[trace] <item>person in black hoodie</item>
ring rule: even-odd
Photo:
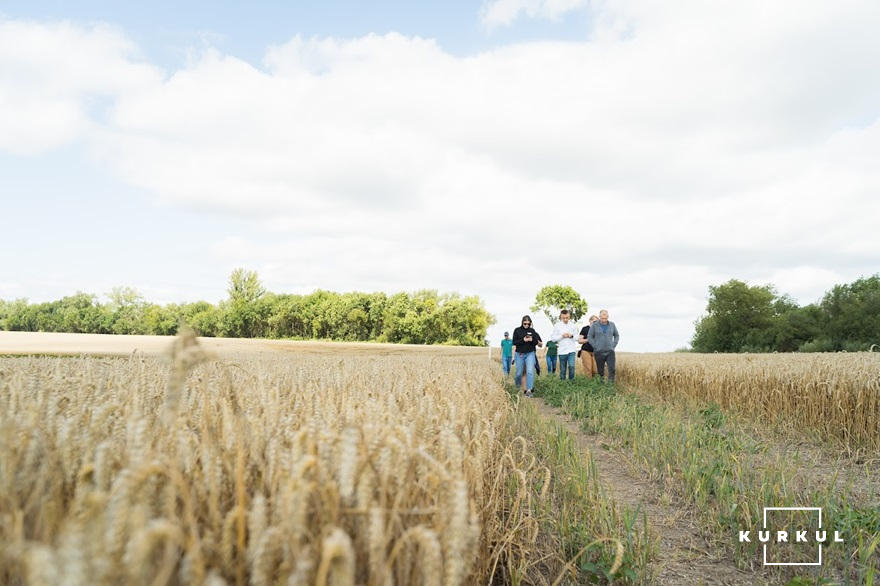
[[[527,315],[522,318],[521,325],[514,330],[512,339],[515,351],[514,356],[516,367],[514,383],[523,389],[525,396],[532,397],[535,376],[536,358],[536,348],[544,346],[540,336],[532,327],[532,319]],[[524,370],[527,375],[523,378]]]

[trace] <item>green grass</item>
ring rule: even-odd
[[[744,567],[760,558],[762,550],[760,543],[738,543],[738,530],[762,528],[763,507],[823,507],[823,527],[842,532],[846,543],[828,544],[823,548],[823,565],[810,575],[811,580],[841,579],[848,583],[871,584],[878,565],[877,543],[880,535],[880,507],[873,489],[867,496],[851,484],[840,481],[837,475],[814,482],[800,469],[810,465],[798,453],[776,449],[743,431],[718,405],[709,404],[692,407],[650,401],[633,392],[624,393],[613,385],[580,377],[570,382],[542,376],[536,383],[536,394],[552,405],[562,407],[578,420],[587,433],[600,433],[612,439],[617,449],[627,452],[643,473],[653,480],[675,490],[677,498],[696,509],[703,530],[721,550],[732,552]]]
[[[551,471],[551,484],[542,501],[543,521],[544,530],[554,535],[571,569],[559,576],[568,583],[607,583],[611,581],[632,584],[646,584],[651,582],[650,561],[656,554],[658,546],[656,539],[648,535],[646,517],[638,510],[622,509],[602,487],[594,461],[577,443],[574,437],[562,426],[541,416],[532,401],[522,399],[521,390],[508,385],[508,391],[517,406],[515,420],[516,433],[528,438],[538,462]],[[544,487],[535,487],[536,491]]]

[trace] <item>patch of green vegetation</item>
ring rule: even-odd
[[[603,584],[613,581],[630,584],[651,583],[650,561],[656,557],[659,545],[647,530],[647,519],[640,510],[621,509],[605,491],[600,483],[594,460],[578,445],[576,439],[563,427],[541,416],[532,400],[523,398],[521,389],[508,385],[508,390],[517,406],[515,420],[516,433],[528,438],[540,463],[551,471],[551,483],[544,499],[539,499],[544,516],[543,529],[556,537],[569,567],[559,578],[568,578],[568,583]],[[561,397],[562,393],[549,384],[549,377],[545,377],[540,396],[547,397],[555,392]],[[535,486],[536,492],[544,488]]]
[[[695,406],[650,402],[634,392],[624,392],[614,385],[579,377],[572,381],[562,381],[554,377],[540,377],[536,383],[536,394],[552,405],[561,407],[578,420],[587,433],[600,433],[611,439],[617,449],[625,450],[649,478],[675,490],[677,498],[695,507],[704,533],[711,536],[718,548],[732,553],[744,567],[761,557],[761,544],[754,540],[750,543],[739,543],[738,536],[740,530],[761,528],[764,507],[822,507],[824,526],[845,536],[845,543],[826,543],[823,548],[823,566],[817,568],[813,580],[839,577],[857,584],[871,584],[878,565],[877,544],[880,539],[880,515],[872,493],[866,500],[854,487],[837,482],[836,477],[819,488],[803,480],[803,468],[810,466],[798,453],[777,452],[732,424],[729,414],[713,403]]]

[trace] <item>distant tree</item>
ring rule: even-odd
[[[444,341],[440,327],[439,311],[442,301],[437,290],[429,289],[422,289],[409,295],[409,310],[404,321],[410,328],[411,337],[408,343],[421,344],[438,344]]]
[[[238,302],[251,303],[255,302],[265,295],[266,291],[260,281],[256,271],[250,271],[243,268],[236,268],[232,272],[228,289],[229,297],[230,301],[234,303]]]
[[[136,289],[129,287],[114,287],[111,292],[107,294],[110,302],[105,306],[105,313],[107,321],[105,326],[109,333],[120,334],[146,334],[147,328],[144,318],[147,305],[143,297]]]
[[[484,345],[488,327],[495,323],[495,317],[484,308],[482,300],[477,296],[469,296],[463,297],[457,292],[441,294],[431,288],[411,293],[399,293],[387,298],[382,319],[382,332],[378,340],[393,343],[471,345],[475,346]]]
[[[268,321],[271,311],[272,300],[266,300],[266,291],[259,280],[258,273],[237,267],[231,274],[228,289],[229,299],[221,304],[221,314],[219,324],[219,332],[222,336],[229,337],[249,338],[258,337],[268,330]]]
[[[266,291],[255,272],[237,268],[230,277],[229,297],[217,306],[204,301],[193,303],[160,305],[148,302],[134,288],[116,287],[108,294],[109,302],[104,305],[98,303],[95,296],[81,292],[58,301],[30,304],[24,299],[0,302],[0,329],[28,331],[63,331],[104,333],[172,335],[184,324],[203,336],[320,339],[356,341],[383,341],[418,344],[482,345],[486,343],[486,330],[496,321],[477,296],[463,297],[456,292],[442,294],[430,289],[388,296],[384,293],[337,293],[319,289],[308,295],[275,294]]]
[[[60,302],[59,315],[60,328],[56,331],[72,333],[102,333],[103,325],[102,321],[103,313],[101,305],[97,302],[97,296],[79,291],[74,295],[62,298]]]
[[[31,331],[46,332],[60,332],[62,317],[60,301],[50,301],[32,305],[27,308],[27,321],[31,326]]]
[[[789,307],[784,311],[779,312],[774,321],[774,348],[780,352],[792,352],[800,350],[806,344],[816,339],[821,334],[821,312],[818,306],[813,303],[804,307]]]
[[[32,304],[23,298],[8,302],[0,300],[0,329],[11,331],[51,332],[90,332],[99,328],[103,318],[100,307],[94,303],[94,296],[77,293],[77,295],[59,300]]]
[[[305,296],[301,310],[306,329],[306,337],[314,339],[333,339],[336,326],[340,317],[338,303],[338,293],[319,289]]]
[[[873,344],[880,344],[880,273],[867,278],[860,278],[851,284],[837,285],[824,295],[819,305],[822,313],[821,334],[829,340],[832,349],[837,350],[856,348],[866,350]]]
[[[392,295],[388,300],[383,318],[384,328],[379,340],[394,343],[407,343],[414,344],[427,343],[424,314],[435,310],[437,306],[437,292],[432,290],[423,290],[413,295],[403,292]]]
[[[340,301],[339,306],[340,320],[337,324],[337,338],[342,340],[355,341],[364,341],[376,339],[381,332],[381,319],[375,324],[375,316],[381,314],[381,306],[383,302],[384,294],[379,295],[359,292],[339,294]],[[378,303],[380,307],[373,308]]]
[[[473,346],[487,345],[486,335],[488,328],[496,322],[496,318],[484,308],[482,300],[477,296],[470,296],[462,297],[457,293],[449,293],[442,296],[438,312],[439,336],[441,344]]]
[[[219,308],[205,301],[199,301],[184,305],[182,309],[182,319],[184,323],[196,332],[199,336],[214,337],[219,336],[219,327],[221,316],[221,312]]]
[[[4,303],[0,317],[4,330],[13,331],[33,331],[28,327],[27,316],[29,304],[26,298],[21,298]]]
[[[284,338],[303,339],[311,336],[307,333],[310,327],[304,314],[305,301],[303,295],[279,294],[269,319],[270,336],[277,338]]]
[[[773,318],[776,314],[776,293],[773,285],[759,286],[750,286],[745,282],[733,279],[724,284],[709,287],[709,299],[707,307],[707,314],[695,322],[695,333],[691,344],[695,352],[739,352],[750,351],[757,352],[769,350],[773,342],[772,335]]]
[[[543,287],[536,295],[535,303],[530,307],[531,311],[542,311],[554,325],[558,321],[561,310],[566,309],[570,310],[572,322],[576,322],[587,313],[589,305],[571,286],[553,285]]]
[[[168,336],[177,334],[183,321],[182,307],[173,303],[165,306],[154,304],[149,304],[145,307],[144,314],[145,329],[147,334]]]
[[[368,326],[365,340],[377,340],[382,334],[385,328],[384,319],[385,312],[388,301],[388,297],[386,293],[382,292],[374,292],[369,295]]]
[[[384,293],[369,293],[355,292],[342,294],[323,290],[317,290],[305,296],[299,295],[283,294],[277,295],[268,320],[268,336],[279,338],[310,338],[355,341],[364,341],[377,340],[383,333],[383,319],[387,297]]]

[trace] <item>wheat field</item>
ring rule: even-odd
[[[125,339],[112,355],[74,355],[67,339],[52,338],[45,348],[59,356],[0,356],[0,583],[13,585],[96,584],[277,584],[452,585],[482,583],[551,583],[567,562],[554,538],[543,533],[542,504],[553,479],[528,440],[513,433],[517,404],[509,400],[497,362],[488,360],[487,349],[399,348],[365,344],[268,343],[264,346],[200,339],[188,334],[171,341]],[[880,447],[880,354],[749,355],[619,354],[618,381],[626,387],[676,401],[713,402],[757,420],[816,432],[855,447]]]
[[[534,540],[535,526],[521,488],[550,471],[537,469],[521,441],[506,435],[511,408],[496,364],[481,356],[395,355],[290,353],[217,358],[192,336],[178,337],[168,359],[136,353],[126,357],[0,357],[0,583],[9,584],[427,584],[448,586],[497,581],[510,544]]]
[[[768,354],[696,354],[692,353],[636,354],[625,353],[618,359],[618,380],[632,387],[649,391],[666,399],[692,399],[707,403],[716,403],[721,407],[773,425],[780,424],[798,429],[814,431],[824,438],[840,441],[852,448],[880,448],[880,352],[852,353]]]

